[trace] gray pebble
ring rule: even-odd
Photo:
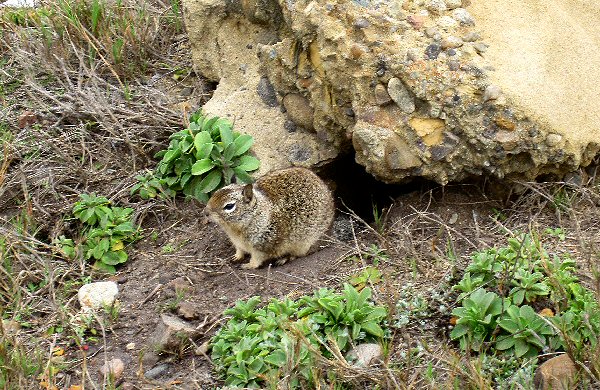
[[[447,62],[449,69],[453,71],[457,71],[460,67],[460,62],[456,60],[448,60]]]
[[[257,93],[265,104],[270,107],[277,107],[279,104],[277,100],[276,92],[267,77],[263,76],[260,80],[257,86]]]
[[[452,13],[453,18],[461,24],[464,25],[474,25],[474,20],[473,18],[467,10],[463,8],[456,8]]]
[[[463,40],[455,36],[450,35],[441,40],[441,45],[442,49],[455,48],[457,48],[463,45]]]
[[[499,98],[501,94],[501,89],[498,87],[494,85],[491,85],[487,86],[484,92],[483,99],[484,103],[490,100],[495,100]]]
[[[473,44],[473,48],[480,54],[486,52],[489,46],[489,45],[486,44],[482,42],[478,42]]]
[[[437,44],[433,43],[435,44],[430,44],[425,50],[425,55],[428,59],[432,60],[437,59],[437,58],[441,51],[441,46]]]
[[[145,372],[144,376],[149,379],[155,379],[160,377],[166,373],[169,369],[171,365],[164,363],[160,364]]]
[[[426,4],[426,9],[435,14],[441,14],[447,10],[446,3],[442,0],[429,0]]]
[[[462,0],[446,0],[445,3],[446,3],[446,7],[451,10],[457,8],[462,7]]]
[[[360,17],[354,22],[354,26],[357,28],[361,29],[369,27],[371,24],[366,18],[362,17]]]
[[[473,42],[478,40],[482,38],[481,37],[479,33],[475,32],[471,31],[473,32],[469,32],[464,35],[463,34],[462,40],[466,42]]]
[[[550,146],[551,147],[558,145],[562,140],[563,137],[561,135],[552,133],[550,134],[548,134],[545,141],[546,145]]]
[[[404,113],[410,113],[414,112],[416,108],[415,104],[414,99],[410,93],[399,79],[394,77],[389,80],[388,85],[387,91],[391,98],[398,106]]]
[[[382,106],[391,102],[392,100],[385,87],[381,84],[377,84],[375,88],[375,97],[377,104]]]

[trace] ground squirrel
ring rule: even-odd
[[[250,262],[241,266],[247,269],[259,268],[264,261],[285,256],[300,257],[306,255],[314,243],[330,228],[334,215],[334,203],[332,195],[328,187],[316,174],[305,168],[290,168],[272,172],[260,178],[253,184],[234,184],[224,187],[213,194],[206,206],[206,210],[213,220],[226,232],[236,249],[235,260],[241,260],[248,252],[251,256]],[[282,264],[286,260],[282,260],[277,263]]]

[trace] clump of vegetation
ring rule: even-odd
[[[154,157],[161,158],[153,175],[136,177],[139,182],[132,189],[132,193],[138,193],[143,198],[153,198],[160,194],[170,196],[178,192],[206,203],[213,192],[226,185],[231,184],[234,178],[243,183],[252,183],[252,178],[249,173],[259,168],[260,163],[257,158],[249,154],[249,150],[253,143],[251,136],[234,132],[231,124],[228,120],[217,117],[208,118],[199,112],[191,116],[189,127],[171,135],[169,147],[157,153]]]
[[[567,256],[549,255],[540,242],[529,234],[522,234],[508,240],[508,245],[475,253],[461,281],[453,287],[459,293],[459,306],[452,311],[457,324],[450,334],[451,338],[460,342],[461,349],[480,352],[495,351],[519,358],[534,358],[541,352],[580,349],[597,346],[600,332],[600,308],[593,292],[581,285],[575,273],[575,263]]]
[[[355,344],[372,341],[381,342],[386,335],[385,324],[387,310],[370,302],[371,290],[366,288],[359,292],[346,283],[342,293],[338,294],[328,289],[320,289],[311,296],[306,296],[294,301],[287,299],[282,300],[272,299],[264,308],[258,308],[261,299],[255,296],[247,301],[238,301],[234,307],[224,312],[232,318],[212,338],[212,358],[216,371],[224,378],[226,385],[256,388],[263,386],[274,386],[284,379],[290,388],[312,388],[319,382],[318,357],[327,359],[334,358],[333,351],[348,352]],[[327,378],[334,383],[336,378]]]
[[[158,24],[150,6],[144,3],[133,6],[128,2],[121,1],[109,2],[98,0],[89,1],[81,0],[46,0],[34,8],[10,8],[0,13],[0,29],[7,31],[17,31],[29,34],[39,40],[47,51],[57,51],[66,57],[74,47],[85,53],[87,62],[101,71],[109,72],[114,76],[128,78],[148,69],[155,43],[154,39],[160,29],[178,33],[182,31],[182,25],[179,17],[180,9],[179,1],[171,1],[170,11],[163,14]]]
[[[72,214],[83,223],[82,234],[83,238],[81,247],[85,260],[95,260],[94,267],[105,272],[115,273],[117,265],[126,262],[128,256],[124,246],[140,238],[139,233],[139,228],[135,226],[132,219],[133,209],[112,206],[110,201],[105,197],[92,194],[80,194],[81,200],[75,203]],[[77,254],[78,249],[72,239],[68,239],[63,236],[58,238],[55,243],[67,257],[74,258]]]

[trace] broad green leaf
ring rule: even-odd
[[[253,171],[259,168],[260,166],[260,161],[256,158],[254,156],[246,155],[239,158],[237,163],[236,168],[243,170],[247,172],[249,171]]]
[[[226,146],[230,145],[233,141],[233,134],[230,123],[224,119],[220,119],[218,124],[217,125],[219,129],[220,136],[224,146]]]
[[[201,132],[197,133],[194,139],[194,145],[197,151],[199,151],[202,147],[204,145],[208,144],[212,144],[212,139],[209,132],[207,131],[199,131]]]
[[[234,156],[235,150],[235,145],[232,143],[228,144],[227,144],[223,152],[223,161],[227,162],[231,161]]]
[[[368,333],[374,336],[379,337],[383,337],[383,330],[376,322],[370,321],[369,322],[365,322],[361,324],[361,328],[365,330]]]
[[[209,171],[214,168],[214,164],[212,160],[211,160],[207,158],[197,161],[192,165],[191,172],[192,175],[201,175]]]
[[[127,259],[127,253],[121,250],[119,251],[110,251],[103,255],[101,260],[106,264],[112,265],[116,265],[125,262]]]
[[[287,356],[285,352],[281,349],[277,349],[270,354],[265,357],[264,360],[266,362],[277,367],[281,367],[286,364],[287,360]]]
[[[202,179],[198,186],[199,190],[207,194],[217,188],[220,183],[222,179],[221,172],[216,170],[209,173],[206,177]]]
[[[206,131],[210,132],[211,128],[212,130],[213,124],[220,118],[216,117],[213,117],[209,119],[205,119],[204,123],[202,125],[202,131]]]
[[[116,273],[116,270],[114,266],[107,264],[103,263],[103,262],[99,260],[94,263],[94,268],[107,273],[114,274]]]
[[[451,332],[450,335],[451,339],[454,340],[463,336],[467,334],[470,329],[470,327],[466,324],[457,324]]]
[[[205,143],[201,145],[196,149],[195,157],[198,160],[209,158],[214,147],[214,143]]]
[[[515,347],[515,355],[518,357],[524,356],[529,350],[530,348],[529,344],[528,344],[524,341],[520,339],[516,339],[515,342],[514,349]]]
[[[103,238],[98,245],[102,251],[105,252],[109,250],[110,246],[110,240],[107,238]]]
[[[236,167],[237,168],[233,168],[233,170],[237,179],[243,183],[249,184],[248,183],[253,183],[253,178],[249,175],[243,170]]]
[[[235,151],[234,156],[240,156],[249,150],[251,146],[252,146],[254,141],[252,137],[249,135],[244,134],[239,136],[235,139],[233,143],[235,148]]]
[[[498,339],[495,345],[496,349],[501,350],[505,350],[509,349],[513,347],[515,343],[515,340],[512,335],[510,336],[502,336],[504,337]]]
[[[166,163],[168,163],[178,158],[181,154],[181,150],[179,149],[175,149],[173,150],[169,150],[164,156],[162,161],[163,161]]]

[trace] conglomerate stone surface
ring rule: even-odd
[[[220,83],[205,109],[208,113],[233,118],[237,130],[255,136],[255,152],[263,162],[262,171],[293,165],[318,166],[354,149],[357,162],[382,182],[397,183],[418,175],[442,183],[482,174],[529,179],[543,173],[561,174],[589,164],[600,148],[598,122],[588,121],[587,127],[574,120],[579,136],[572,136],[568,123],[549,120],[534,109],[536,99],[522,100],[518,89],[511,88],[510,79],[495,76],[497,61],[502,61],[501,53],[496,52],[492,22],[481,23],[487,30],[479,29],[479,19],[488,17],[482,5],[472,6],[465,0],[368,1],[364,0],[230,0],[184,0],[184,10],[196,71]],[[599,99],[572,104],[572,116],[598,116]],[[600,28],[590,23],[582,24],[578,28],[589,28],[596,37]],[[580,86],[560,84],[560,88],[577,90]],[[551,98],[543,102],[552,113]],[[558,101],[565,92],[555,89]],[[598,67],[589,71],[599,73]]]

